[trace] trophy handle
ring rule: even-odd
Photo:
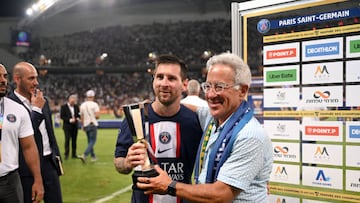
[[[131,109],[131,112],[134,125],[136,136],[138,140],[144,139],[143,124],[142,119],[141,112],[140,108],[136,108],[138,109]]]
[[[136,135],[138,142],[139,142],[143,143],[144,142],[141,141],[145,139],[143,129],[143,124],[142,120],[141,109],[139,108],[134,108],[136,109],[131,109],[132,119],[133,117],[134,126],[136,134]],[[150,161],[148,156],[146,153],[145,162],[142,166],[142,170],[146,170],[150,168]],[[148,147],[148,144],[147,146],[145,142],[146,147]]]
[[[123,107],[126,118],[127,121],[131,132],[133,136],[136,136],[138,142],[145,144],[145,145],[153,159],[157,160],[156,159],[151,147],[147,141],[146,141],[144,133],[143,122],[144,120],[145,122],[148,117],[148,109],[147,111],[148,104],[146,103],[136,103],[138,104],[134,104],[124,105]],[[141,170],[135,170],[132,176],[133,182],[133,189],[137,190],[141,190],[136,186],[138,176],[139,177],[154,177],[160,174],[158,174],[158,173],[151,165],[148,153],[146,153],[145,162],[142,166],[141,164]]]
[[[130,130],[132,132],[133,136],[136,136],[138,142],[144,143],[148,149],[148,145],[146,145],[146,144],[143,127],[143,123],[142,110],[141,108],[148,107],[142,104],[131,104],[129,105],[124,105],[123,107]],[[146,153],[145,162],[141,167],[141,170],[147,170],[151,168],[151,164],[148,155]]]

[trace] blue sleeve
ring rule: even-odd
[[[120,127],[118,133],[114,156],[117,157],[126,157],[128,150],[129,147],[134,143],[133,138],[126,120],[124,119],[125,120],[120,123]]]

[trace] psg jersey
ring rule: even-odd
[[[164,170],[166,171],[173,180],[186,183],[190,183],[197,151],[202,135],[202,130],[196,113],[182,105],[181,105],[180,109],[174,116],[168,117],[163,117],[156,114],[153,110],[151,105],[149,105],[148,123],[145,127],[145,135],[148,142],[149,142],[157,160],[157,164]],[[121,124],[118,135],[115,152],[115,157],[126,157],[128,149],[134,142],[127,123],[125,120]],[[142,191],[133,190],[132,202],[170,202],[185,202],[175,197],[167,195],[144,195]]]

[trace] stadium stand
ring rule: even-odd
[[[137,66],[144,66],[148,61],[147,55],[151,52],[160,53],[173,53],[182,58],[190,64],[200,64],[204,62],[201,56],[205,50],[210,50],[211,52],[218,53],[231,50],[231,38],[230,21],[223,19],[216,19],[207,21],[182,21],[174,23],[156,23],[145,25],[117,26],[97,29],[92,31],[85,31],[62,36],[48,37],[43,37],[37,40],[39,44],[33,48],[28,54],[23,56],[27,60],[39,65],[44,63],[39,60],[42,55],[51,60],[51,66],[79,67],[100,66],[122,66],[126,65]],[[98,59],[102,53],[106,53],[110,56],[105,60],[102,61]]]
[[[60,105],[66,101],[65,96],[74,93],[79,94],[79,103],[83,100],[84,92],[91,88],[96,91],[97,99],[104,112],[110,112],[120,105],[140,101],[144,99],[152,99],[151,80],[151,74],[145,71],[141,72],[131,71],[117,71],[117,73],[108,73],[94,74],[88,67],[121,69],[123,67],[144,67],[144,71],[153,65],[147,56],[150,52],[155,53],[173,53],[184,59],[190,67],[190,79],[205,80],[200,69],[191,69],[192,66],[202,67],[207,59],[202,56],[205,49],[215,53],[231,50],[230,21],[222,19],[215,19],[207,21],[196,21],[172,23],[155,23],[148,25],[117,26],[98,29],[93,31],[86,31],[62,36],[44,37],[34,40],[40,44],[34,45],[27,54],[22,53],[19,57],[36,65],[41,69],[49,70],[45,74],[39,73],[41,87],[50,99],[53,112],[57,112]],[[108,52],[109,58],[101,63],[96,64],[96,58],[103,52]],[[51,60],[51,64],[45,64],[40,59],[42,54]],[[61,68],[61,73],[52,73],[52,69]],[[75,74],[77,69],[83,69],[84,73]]]

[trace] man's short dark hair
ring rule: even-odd
[[[167,54],[163,54],[163,55],[158,56],[155,61],[155,73],[159,64],[179,64],[181,68],[181,76],[182,80],[183,80],[187,79],[188,75],[187,74],[187,70],[188,70],[187,66],[183,60],[174,55]]]

